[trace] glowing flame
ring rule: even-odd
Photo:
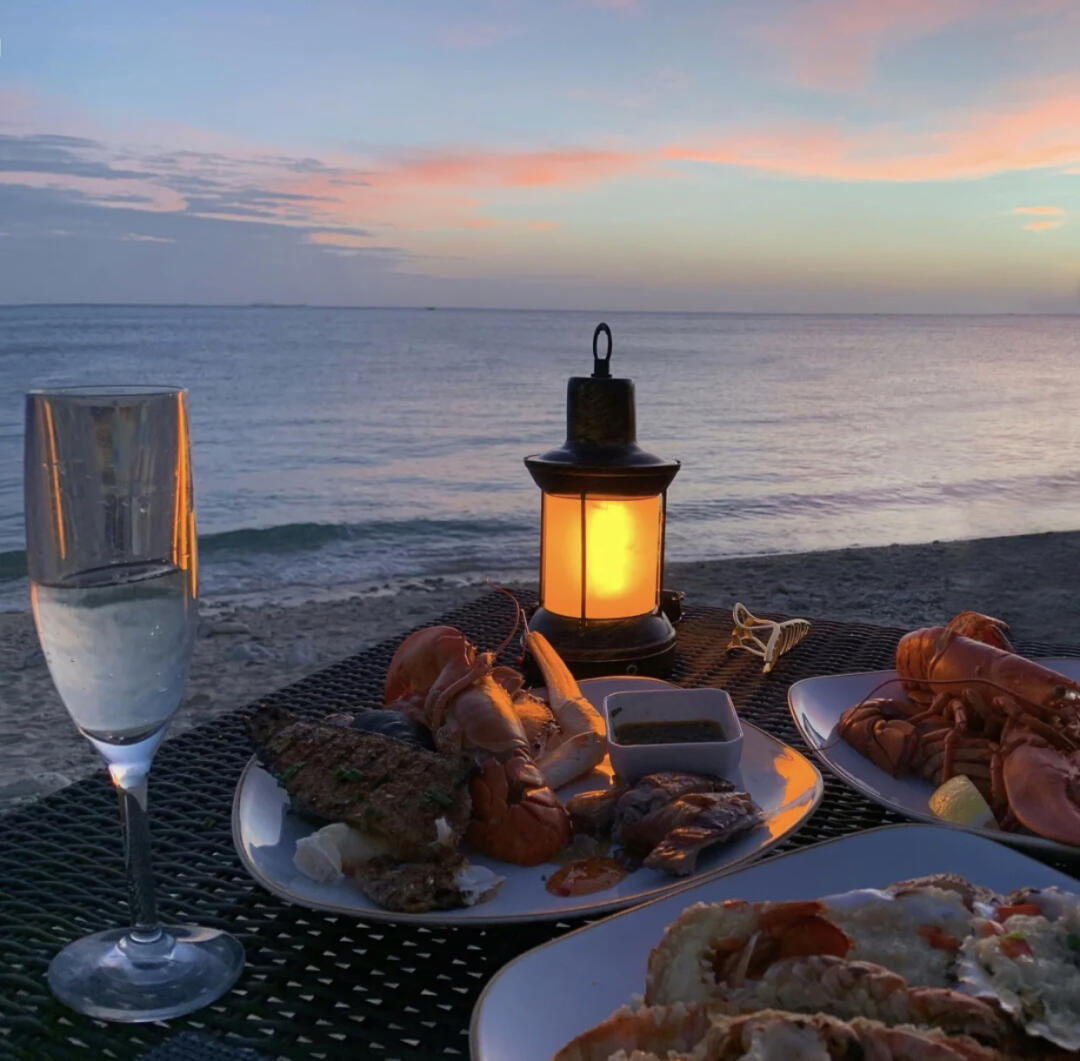
[[[585,585],[584,618],[606,619],[645,614],[656,608],[659,599],[661,520],[661,498],[656,496],[640,498],[586,497],[543,494],[543,607],[557,614],[582,618],[582,574],[584,553]]]

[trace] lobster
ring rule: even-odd
[[[896,671],[909,700],[883,698],[863,701],[844,712],[838,726],[840,736],[893,776],[912,771],[938,784],[957,773],[967,774],[986,797],[1003,828],[1022,826],[1051,840],[1080,846],[1080,684],[1013,651],[1002,621],[968,610],[954,617],[947,625],[914,630],[901,638],[896,651]]]
[[[465,837],[472,846],[491,857],[521,865],[536,865],[551,858],[570,841],[570,818],[553,790],[597,766],[606,751],[604,722],[585,698],[562,660],[541,634],[526,630],[524,644],[536,660],[547,685],[550,708],[523,692],[524,679],[518,671],[494,662],[515,631],[493,652],[480,652],[453,626],[432,626],[413,632],[400,644],[390,663],[384,691],[384,703],[419,720],[431,730],[437,749],[443,753],[475,755],[480,769],[469,785],[474,812]]]

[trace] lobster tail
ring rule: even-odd
[[[511,756],[505,763],[489,757],[480,764],[480,773],[471,781],[470,792],[473,802],[473,817],[465,834],[469,843],[488,856],[520,865],[537,865],[553,857],[569,843],[572,831],[569,815],[550,788],[543,785],[543,779],[531,761],[521,756]],[[537,781],[538,787],[529,787]]]

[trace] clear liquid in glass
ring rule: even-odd
[[[185,684],[196,625],[196,610],[190,573],[165,562],[112,565],[68,577],[58,586],[31,582],[31,599],[38,634],[52,678],[73,720],[85,735],[103,743],[123,745],[143,741],[165,726],[176,711]]]

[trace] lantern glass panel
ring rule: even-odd
[[[544,609],[564,616],[588,619],[612,619],[645,614],[654,610],[659,602],[662,496],[631,498],[596,495],[560,495],[543,493],[542,593]],[[582,520],[584,514],[584,548],[586,575],[584,616],[582,610]]]

